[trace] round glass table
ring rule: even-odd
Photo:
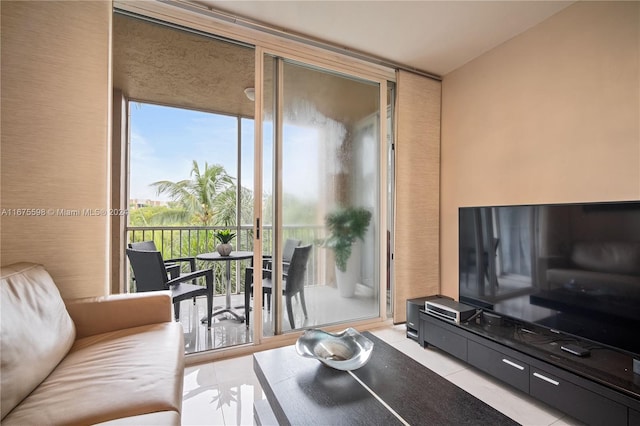
[[[233,251],[227,256],[223,256],[216,252],[205,253],[197,255],[196,259],[204,261],[209,261],[213,262],[222,261],[226,261],[226,269],[225,273],[226,283],[226,302],[224,308],[217,310],[212,313],[212,316],[228,313],[241,322],[245,320],[244,315],[239,315],[235,313],[231,305],[231,261],[235,261],[253,258],[253,252],[247,251]]]

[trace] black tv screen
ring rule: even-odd
[[[515,319],[581,338],[604,346],[620,349],[635,356],[640,356],[640,201],[634,202],[471,207],[459,208],[459,289],[460,301]]]

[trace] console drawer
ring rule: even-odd
[[[472,365],[485,372],[505,382],[526,393],[529,393],[529,365],[518,360],[512,358],[469,339],[468,344],[468,362]]]
[[[624,405],[620,404],[542,370],[532,367],[530,379],[530,395],[590,425],[627,425],[627,409]]]
[[[430,318],[427,314],[422,314],[421,320],[424,324],[423,337],[425,342],[438,348],[462,360],[467,361],[467,338],[457,333],[446,328],[447,324],[439,325],[440,320],[434,318]],[[449,327],[453,329],[453,325]]]

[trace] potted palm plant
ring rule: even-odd
[[[230,243],[236,234],[227,229],[223,230],[220,230],[215,233],[215,238],[221,243],[215,248],[221,256],[229,256],[233,249],[232,245]]]
[[[369,226],[372,215],[370,211],[361,207],[347,207],[335,211],[326,215],[325,222],[329,232],[329,236],[325,240],[323,245],[328,248],[332,249],[335,255],[336,267],[336,279],[340,294],[344,297],[351,297],[355,292],[355,287],[358,277],[359,261],[348,262],[353,258],[352,253],[355,243],[359,240],[364,241],[364,236]]]

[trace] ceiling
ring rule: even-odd
[[[198,0],[193,1],[236,16],[268,25],[292,34],[305,36],[397,63],[407,67],[442,76],[539,23],[575,1],[527,1],[523,0],[493,1],[293,1],[252,1]]]

